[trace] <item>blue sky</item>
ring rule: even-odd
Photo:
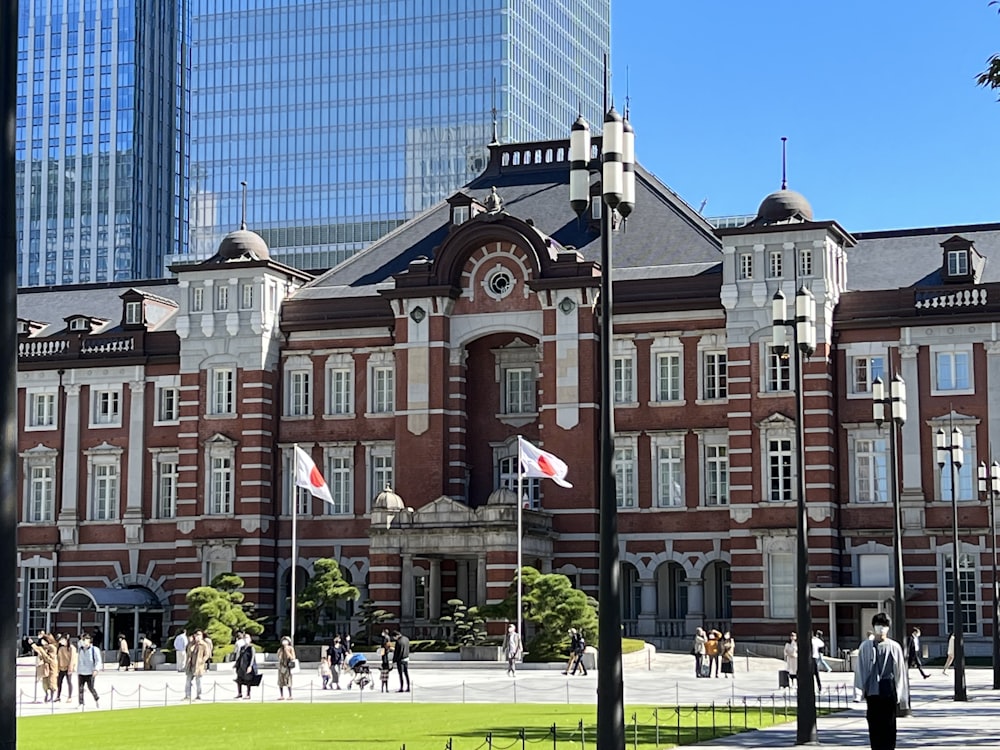
[[[985,68],[988,55],[1000,52],[1000,14],[984,0],[845,0],[821,2],[814,0],[612,0],[612,87],[618,109],[623,108],[627,75],[638,160],[697,209],[706,198],[705,216],[754,213],[763,197],[781,185],[781,136],[788,136],[788,187],[806,195],[818,220],[836,219],[848,232],[1000,221],[1000,104],[995,93],[975,86],[975,76]]]

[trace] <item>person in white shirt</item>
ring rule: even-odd
[[[188,638],[183,628],[181,628],[175,637],[173,645],[175,649],[177,672],[185,672],[187,654],[186,651],[188,643]]]
[[[884,613],[878,613],[871,619],[876,637],[862,641],[859,647],[855,670],[855,691],[867,701],[867,717],[871,750],[896,750],[896,718],[898,710],[909,705],[909,695],[908,674],[902,646],[888,636],[891,624],[889,616]]]

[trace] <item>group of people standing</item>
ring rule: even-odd
[[[27,644],[36,657],[36,681],[41,683],[44,693],[44,702],[58,702],[63,700],[62,696],[64,684],[67,689],[66,702],[73,702],[73,674],[77,676],[79,705],[83,706],[85,689],[91,693],[96,705],[100,701],[94,685],[95,676],[103,669],[103,661],[99,647],[93,645],[90,635],[85,634],[80,637],[77,646],[72,643],[68,635],[61,634],[57,636],[40,630],[36,638],[27,637]]]
[[[811,659],[814,666],[813,675],[815,679],[817,690],[822,691],[820,672],[833,672],[832,668],[825,658],[827,647],[822,630],[816,630],[810,639]],[[784,647],[784,655],[785,667],[790,683],[796,683],[797,679],[799,651],[797,632],[791,632],[789,638]]]
[[[690,654],[695,658],[695,676],[701,678],[711,677],[714,669],[714,675],[717,679],[721,673],[727,678],[734,673],[735,642],[729,630],[723,633],[714,628],[707,632],[699,626],[696,630]]]

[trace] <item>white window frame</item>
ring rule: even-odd
[[[353,515],[354,509],[354,476],[353,445],[346,445],[326,448],[326,472],[324,476],[326,480],[334,501],[332,505],[320,499],[323,515],[329,515],[342,516]]]
[[[23,572],[22,587],[22,620],[21,625],[24,634],[34,636],[46,626],[48,616],[46,610],[52,597],[53,569],[53,560],[35,557],[31,564],[22,564],[21,568]]]
[[[799,275],[801,277],[810,277],[814,275],[813,262],[813,251],[809,248],[800,248],[798,251]]]
[[[215,287],[215,297],[214,312],[224,312],[229,310],[229,286],[226,284],[220,284]]]
[[[191,312],[203,312],[204,308],[204,288],[201,286],[196,286],[191,288]]]
[[[208,416],[228,416],[235,413],[236,368],[227,366],[225,367],[213,367],[208,371],[209,383]]]
[[[294,452],[294,448],[289,446],[282,449],[283,473],[281,515],[288,517],[292,516],[292,505],[293,499],[297,503],[296,514],[300,517],[313,517],[313,503],[314,497],[305,489],[297,487],[295,483],[295,476],[296,466]],[[298,444],[303,449],[312,457],[312,444]]]
[[[947,253],[947,272],[949,277],[960,276],[967,276],[970,272],[969,250],[965,249],[960,250],[949,250]]]
[[[25,523],[50,523],[54,520],[55,508],[55,492],[58,464],[58,451],[41,445],[20,454],[23,461],[23,477],[24,481],[22,518]]]
[[[368,365],[368,414],[372,416],[388,416],[395,413],[395,360],[392,351],[374,352],[369,358]]]
[[[651,463],[653,470],[653,478],[654,508],[684,508],[686,504],[685,439],[685,431],[662,434],[653,434],[651,441]]]
[[[956,490],[956,499],[958,503],[971,502],[979,502],[978,490],[976,430],[978,420],[961,419],[951,422],[946,418],[933,421],[929,445],[935,446],[937,428],[943,429],[950,442],[950,432],[952,424],[962,430],[963,454],[963,462],[961,467],[956,469],[958,484]],[[934,466],[937,501],[951,505],[951,466],[947,462],[943,468],[936,464],[936,448]]]
[[[348,353],[330,355],[325,364],[326,395],[325,416],[330,417],[348,417],[354,415],[354,360],[352,355]]]
[[[513,415],[536,414],[536,377],[534,367],[528,366],[524,367],[508,367],[503,370],[503,413]]]
[[[959,549],[959,585],[962,594],[961,598],[963,613],[963,636],[978,636],[980,632],[980,609],[982,605],[980,598],[981,587],[978,580],[979,566],[976,559],[978,555]],[[943,604],[942,619],[946,632],[951,632],[954,624],[953,609],[954,600],[953,589],[949,583],[953,577],[952,550],[941,555],[942,575],[939,601]]]
[[[518,468],[517,442],[511,444],[504,447],[501,454],[495,449],[495,465],[496,479],[495,486],[499,488],[504,487],[516,494],[517,490]],[[521,501],[525,507],[535,510],[541,508],[542,488],[542,480],[538,478],[522,477],[522,496]]]
[[[719,507],[728,505],[730,500],[730,465],[728,452],[729,448],[726,433],[702,433],[699,440],[701,453],[702,485],[703,504],[707,507]]]
[[[460,225],[468,221],[470,217],[470,207],[466,205],[456,205],[452,207],[452,223],[455,225]]]
[[[494,374],[499,390],[499,410],[496,417],[508,425],[519,426],[527,424],[537,415],[538,403],[537,387],[539,370],[540,352],[537,347],[526,343],[519,338],[515,338],[509,345],[490,350],[494,357],[495,370]],[[508,400],[509,390],[514,384],[514,380],[519,382],[521,396],[526,400],[522,405],[525,409],[529,408],[526,399],[531,398],[530,411],[512,411],[510,406],[517,406]],[[508,375],[508,371],[521,371],[516,375]],[[530,370],[530,375],[525,374],[524,370]]]
[[[971,344],[934,345],[930,348],[932,385],[931,395],[973,394],[975,390],[973,349]],[[940,377],[943,364],[947,370],[952,383],[943,383]],[[959,382],[958,375],[963,366],[961,363],[963,359],[967,380],[964,385]]]
[[[168,385],[158,383],[155,388],[156,406],[156,415],[154,420],[154,424],[174,424],[179,422],[179,410],[180,390],[178,386],[173,384]]]
[[[58,428],[58,411],[57,406],[58,388],[27,389],[26,396],[27,407],[24,427],[25,431],[53,430]]]
[[[700,362],[701,366],[701,379],[702,399],[706,401],[720,401],[728,398],[728,361],[727,350],[705,350],[701,352]]]
[[[168,451],[158,450],[154,451],[153,456],[153,518],[164,520],[176,518],[177,512],[178,470],[179,465],[178,454],[174,448]]]
[[[208,486],[206,515],[223,516],[230,515],[234,512],[235,476],[234,458],[232,454],[219,453],[212,450],[208,457]]]
[[[387,441],[379,441],[365,444],[367,474],[366,478],[368,489],[366,496],[366,512],[370,513],[372,500],[387,487],[394,488],[395,464],[395,450],[394,443]]]
[[[143,303],[140,301],[133,301],[135,300],[125,302],[125,324],[131,325],[134,324],[144,324],[143,309]]]
[[[122,393],[121,386],[103,385],[91,386],[91,413],[90,428],[107,428],[120,427],[122,423]]]
[[[766,393],[786,393],[792,390],[793,372],[792,357],[787,354],[778,354],[771,343],[765,342],[762,348],[764,360],[762,368],[764,379],[762,391]]]
[[[869,429],[852,430],[849,435],[850,487],[850,502],[876,505],[888,503],[891,499],[889,452],[888,447],[888,432]],[[874,481],[874,488],[870,487]]]
[[[86,451],[88,467],[88,520],[102,522],[117,520],[121,497],[121,459],[123,449],[105,444]]]
[[[621,435],[616,437],[614,446],[613,469],[615,475],[616,497],[616,504],[619,509],[632,510],[638,508],[637,463],[636,437]]]
[[[652,385],[653,394],[652,403],[657,404],[674,404],[679,405],[684,403],[684,364],[683,349],[679,338],[673,337],[662,337],[655,341],[650,350],[650,360],[651,366],[650,381]]]
[[[767,556],[767,581],[769,617],[773,619],[789,619],[795,617],[795,556],[793,552],[787,551],[770,551]]]
[[[254,303],[254,284],[250,283],[243,283],[241,286],[240,310],[249,310],[253,309]]]
[[[312,369],[295,369],[286,371],[286,416],[295,417],[309,417],[312,412]]]
[[[784,250],[772,250],[768,252],[768,279],[778,279],[783,278],[783,272]]]
[[[752,252],[746,252],[744,253],[740,253],[738,263],[739,263],[738,274],[740,280],[753,280],[754,264],[754,257]]]
[[[868,397],[872,395],[872,384],[876,378],[881,377],[883,382],[887,382],[886,355],[882,354],[860,354],[849,357],[851,394]]]

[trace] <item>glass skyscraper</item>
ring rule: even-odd
[[[16,131],[17,284],[27,286],[104,281],[163,276],[163,257],[185,247],[185,142],[179,125],[183,123],[185,9],[182,1],[124,0],[21,0],[19,11]]]
[[[222,236],[240,225],[242,180],[248,182],[248,224],[267,240],[274,257],[304,269],[328,268],[449,194],[482,171],[492,136],[494,107],[501,142],[563,138],[580,110],[592,122],[601,122],[603,56],[610,45],[610,0],[197,0],[191,0],[190,250],[196,259],[214,253]]]

